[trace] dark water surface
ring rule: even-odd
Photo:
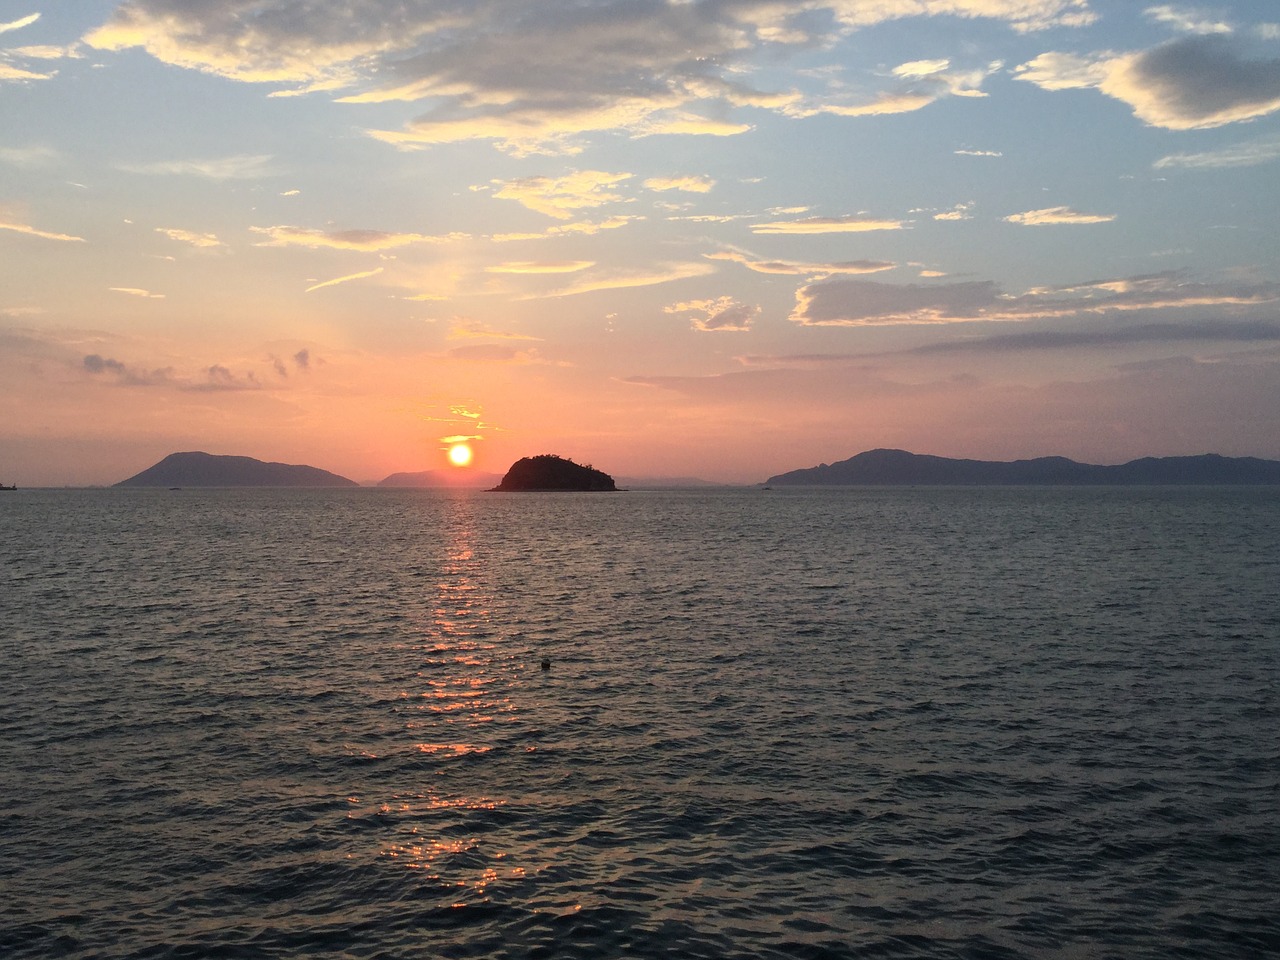
[[[1180,489],[880,489],[503,495],[374,490],[16,491],[0,498],[0,957],[255,957],[1214,958],[1280,957],[1280,490]]]

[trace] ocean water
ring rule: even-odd
[[[588,495],[356,490],[21,491],[0,495],[0,958],[594,958],[1275,958],[1280,948],[1280,491],[1263,489],[883,489],[659,491]]]

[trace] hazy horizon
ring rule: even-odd
[[[58,5],[0,1],[0,260],[1,483],[30,487],[115,484],[176,451],[200,450],[315,466],[357,480],[433,469],[501,473],[520,456],[555,451],[621,476],[679,476],[738,485],[879,448],[1001,462],[1056,454],[1094,465],[1202,453],[1280,459],[1280,189],[1280,12],[1270,2],[1130,3],[1113,0],[801,0],[795,3],[393,3],[200,2],[94,0]]]

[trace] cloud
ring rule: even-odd
[[[1106,348],[1130,344],[1198,342],[1280,342],[1280,326],[1273,321],[1207,320],[1193,323],[1157,323],[1099,330],[1052,330],[1024,331],[929,344],[912,348],[907,352],[919,354],[1059,350],[1087,347]]]
[[[957,204],[950,210],[933,214],[934,221],[960,221],[972,219],[971,211],[976,204],[972,201]]]
[[[904,223],[899,220],[878,219],[860,216],[820,217],[816,216],[794,221],[779,221],[755,224],[751,228],[754,233],[764,235],[791,235],[863,232],[904,229]]]
[[[765,274],[822,277],[837,274],[869,274],[893,269],[898,265],[887,261],[865,260],[818,263],[780,260],[758,260],[736,251],[725,251],[702,255],[707,259],[739,263],[754,272]]]
[[[1216,34],[1229,34],[1233,32],[1231,25],[1222,21],[1206,18],[1204,14],[1198,11],[1167,5],[1158,5],[1147,8],[1144,13],[1154,21],[1183,32],[1203,35]]]
[[[761,312],[760,306],[747,304],[728,296],[724,296],[713,300],[699,300],[676,303],[663,309],[667,314],[688,313],[700,314],[691,321],[692,329],[705,332],[741,332],[748,331]]]
[[[0,34],[10,32],[21,29],[34,23],[40,18],[41,14],[37,12],[13,21],[0,23]]]
[[[574,260],[572,261],[512,261],[486,267],[486,272],[508,274],[532,275],[539,274],[559,274],[577,272],[595,266],[595,261]]]
[[[1280,158],[1280,138],[1234,144],[1214,150],[1194,153],[1173,154],[1162,158],[1153,164],[1154,169],[1224,169],[1248,167],[1268,163]]]
[[[985,79],[1001,69],[1003,64],[995,61],[983,67],[965,70],[953,70],[948,59],[914,61],[901,64],[890,71],[898,83],[891,89],[880,93],[870,100],[859,103],[848,103],[830,94],[817,103],[789,105],[785,110],[789,115],[803,117],[826,114],[848,117],[891,115],[918,111],[947,96],[972,97],[986,97],[981,87]]]
[[[228,157],[209,159],[159,161],[121,165],[120,169],[132,173],[151,175],[193,175],[218,180],[256,179],[274,175],[269,165],[273,158],[269,155],[236,155]]]
[[[110,291],[144,299],[165,299],[165,294],[154,293],[148,290],[142,288],[124,287],[109,287]]]
[[[55,149],[45,146],[31,146],[29,147],[8,147],[0,148],[0,161],[21,168],[38,168],[50,166],[61,160],[61,154]]]
[[[1007,295],[991,281],[926,284],[893,284],[864,280],[836,279],[807,284],[796,291],[796,305],[790,319],[804,326],[868,326],[914,324],[939,324],[975,321],[1020,321],[1154,310],[1259,305],[1280,301],[1280,285],[1214,284],[1192,281],[1174,272],[1125,278],[1089,281],[1073,285],[1031,289],[1020,295]]]
[[[452,326],[447,336],[449,340],[466,339],[494,339],[512,341],[536,341],[540,342],[543,338],[515,332],[497,331],[474,323],[462,323]]]
[[[644,188],[657,192],[673,190],[696,193],[707,193],[715,186],[715,180],[700,176],[682,176],[684,177],[650,178],[643,181]]]
[[[622,289],[657,285],[678,280],[708,275],[716,269],[709,264],[697,262],[663,264],[651,269],[635,269],[619,273],[589,276],[571,285],[536,297],[564,297],[605,290]],[[531,296],[526,299],[536,298]]]
[[[855,30],[910,17],[949,16],[995,19],[1021,32],[1093,22],[1087,0],[802,0],[785,4],[752,0],[721,2],[511,2],[507,0],[441,0],[408,4],[391,0],[351,0],[335,5],[305,0],[181,3],[170,0],[123,0],[101,26],[87,33],[85,43],[104,52],[141,48],[160,61],[238,81],[275,85],[274,95],[339,89],[348,103],[425,103],[428,108],[396,130],[371,130],[373,137],[405,147],[481,139],[495,141],[512,152],[575,152],[572,137],[593,131],[620,130],[633,135],[734,135],[752,127],[727,114],[734,109],[785,110],[797,99],[792,91],[757,90],[745,85],[753,55],[766,54],[776,63],[784,52],[820,48]],[[919,76],[919,65],[897,79],[936,85],[936,75]]]
[[[280,247],[299,246],[311,249],[330,249],[369,252],[376,252],[419,243],[439,244],[467,238],[465,234],[452,234],[437,236],[368,230],[328,231],[292,226],[279,225],[267,227],[249,227],[252,232],[269,238],[255,245],[265,247]]]
[[[527,208],[558,219],[571,219],[578,210],[593,208],[626,199],[621,195],[611,191],[614,186],[632,177],[630,173],[610,173],[592,170],[574,172],[558,178],[544,177],[531,177],[508,181],[493,181],[500,188],[493,193],[495,198],[515,200]]]
[[[991,158],[998,158],[1003,157],[1003,153],[999,151],[987,150],[965,149],[958,149],[952,152],[960,156],[986,157]]]
[[[468,361],[496,363],[526,363],[535,362],[537,358],[536,352],[529,350],[521,350],[515,347],[501,344],[477,344],[457,347],[448,351],[448,356],[453,359]]]
[[[82,237],[71,235],[44,231],[27,224],[12,222],[0,221],[0,230],[7,230],[43,239],[64,242],[86,242]]]
[[[160,233],[172,240],[199,248],[212,248],[225,246],[214,234],[206,233],[198,233],[176,228],[156,228],[156,232]]]
[[[1119,55],[1101,54],[1088,58],[1062,53],[1046,53],[1016,68],[1015,76],[1049,90],[1094,89],[1129,105],[1136,116],[1149,125],[1175,130],[1206,129],[1254,119],[1280,111],[1280,60],[1243,59],[1237,42],[1227,36],[1188,36],[1142,52]]]
[[[543,231],[495,234],[490,238],[496,242],[508,242],[545,239],[570,235],[593,235],[602,231],[621,228],[632,222],[645,219],[641,216],[611,216],[602,221],[580,221],[550,227]]]
[[[53,78],[54,73],[39,73],[12,66],[0,61],[0,81],[7,81],[44,80]]]
[[[372,270],[360,272],[339,277],[314,284],[306,288],[304,292],[309,293],[321,289],[337,285],[378,275],[383,272],[383,268],[379,267]]]
[[[1111,222],[1116,219],[1115,215],[1104,215],[1080,213],[1067,206],[1053,207],[1027,211],[1010,215],[1002,219],[1007,222],[1030,226],[1071,224],[1093,224]]]

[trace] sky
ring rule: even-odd
[[[742,484],[884,446],[943,456],[1006,460],[1057,454],[1092,463],[1209,452],[1280,459],[1280,6],[1272,0],[1194,4],[1082,0],[0,0],[0,484],[72,486],[116,483],[173,452],[195,450],[314,465],[366,483],[400,471],[447,470],[450,446],[468,442],[474,471],[502,472],[519,457],[553,452],[625,477],[691,477]]]

